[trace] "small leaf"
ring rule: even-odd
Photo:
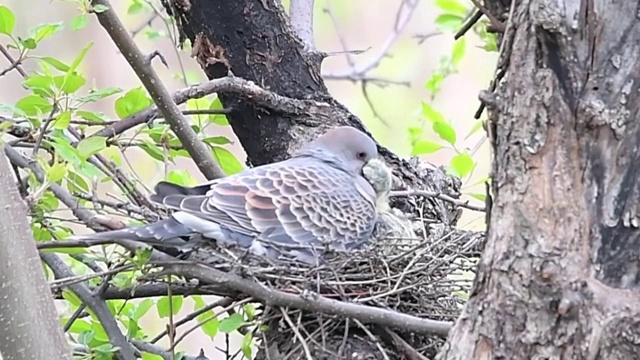
[[[95,136],[91,136],[80,141],[77,146],[77,150],[82,158],[86,159],[102,150],[106,147],[106,137]]]
[[[147,97],[145,90],[139,87],[129,91],[123,96],[116,100],[115,105],[115,109],[116,113],[121,120],[129,116],[147,108],[153,104],[153,101]]]
[[[227,117],[223,114],[217,114],[213,115],[210,115],[208,119],[210,123],[212,123],[221,126],[228,126],[229,124]],[[211,103],[209,107],[210,110],[219,110],[223,109],[220,99],[216,97]]]
[[[49,112],[51,111],[52,105],[47,101],[41,97],[36,95],[29,95],[22,98],[16,103],[16,107],[23,111],[26,115],[30,116],[34,116]]]
[[[464,19],[462,16],[450,14],[441,14],[436,18],[435,23],[437,24],[439,29],[446,30],[455,30],[459,28],[462,24]]]
[[[253,332],[249,332],[244,335],[243,340],[241,345],[241,349],[243,353],[247,359],[252,359],[252,348],[251,348],[253,341]]]
[[[144,141],[138,146],[143,150],[149,155],[156,160],[163,162],[165,160],[165,156],[162,150],[156,145],[152,142],[148,141]]]
[[[189,187],[189,186],[193,186],[198,183],[193,178],[188,171],[184,170],[172,170],[167,176],[167,181],[176,184]]]
[[[198,323],[201,323],[200,327],[204,333],[212,339],[214,339],[218,333],[220,321],[218,320],[213,311],[208,311],[204,313],[197,316]]]
[[[82,49],[81,50],[73,61],[70,66],[70,68],[67,73],[68,75],[73,73],[77,68],[80,64],[94,43],[90,42]]]
[[[63,22],[58,22],[56,23],[52,23],[40,25],[31,30],[30,32],[33,33],[33,37],[36,43],[38,43],[47,38],[51,36],[63,28]]]
[[[142,352],[142,360],[164,360],[164,358],[162,356],[146,352]]]
[[[31,50],[36,49],[37,45],[37,43],[34,38],[21,39],[19,38],[20,43],[24,46],[24,48]]]
[[[202,139],[202,141],[208,144],[217,145],[226,145],[231,143],[231,142],[227,137],[221,136],[215,136],[213,137],[209,137]]]
[[[464,177],[470,173],[473,169],[475,164],[471,156],[467,153],[460,153],[451,158],[450,164],[453,169],[460,178]]]
[[[63,72],[67,72],[71,68],[70,67],[61,61],[52,57],[43,57],[39,60],[41,60],[57,69],[58,70]]]
[[[76,110],[76,115],[86,120],[91,122],[102,123],[106,121],[107,120],[104,114],[100,113],[97,113],[89,111],[81,110]]]
[[[69,126],[71,118],[71,112],[69,111],[64,111],[58,115],[52,124],[53,128],[60,129],[64,130],[65,129]]]
[[[94,6],[93,5],[92,12],[97,13],[101,13],[108,10],[109,8],[108,6],[100,4],[98,4]]]
[[[164,318],[169,316],[171,312],[170,309],[170,302],[168,296],[163,296],[158,300],[157,305],[157,310],[159,317]],[[182,307],[183,301],[183,297],[179,296],[172,296],[171,299],[172,314],[174,315],[178,313]]]
[[[86,14],[83,13],[74,17],[71,21],[70,27],[74,30],[79,30],[85,28],[88,22],[88,18]]]
[[[83,76],[68,73],[67,75],[54,77],[54,82],[58,88],[62,90],[66,94],[71,94],[75,92],[85,85],[86,81]]]
[[[486,194],[480,193],[472,193],[469,195],[483,202],[486,202]]]
[[[454,128],[446,122],[442,121],[438,121],[433,123],[433,129],[440,137],[442,139],[448,142],[453,145],[455,145],[457,138],[456,133]]]
[[[419,140],[414,143],[412,150],[411,156],[417,156],[425,154],[429,154],[435,152],[439,150],[443,147],[442,145],[431,141],[425,140]]]
[[[474,134],[479,130],[484,127],[484,124],[486,120],[476,120],[474,125],[465,138],[465,140],[472,136]]]
[[[458,65],[460,63],[464,56],[466,51],[466,38],[462,37],[459,39],[455,41],[457,42],[455,42],[452,50],[451,61],[454,65]]]
[[[464,17],[468,13],[468,9],[457,0],[435,0],[435,5],[447,13],[456,14]]]
[[[227,175],[232,175],[239,172],[243,171],[245,169],[242,165],[232,153],[226,149],[218,146],[213,146],[212,150],[214,158],[215,158]]]
[[[122,92],[122,89],[118,88],[107,88],[103,89],[93,89],[89,90],[89,95],[77,99],[83,102],[94,102],[112,95]]]
[[[254,305],[249,303],[249,304],[244,305],[244,307],[243,308],[245,313],[248,320],[253,320],[255,316],[255,312],[256,310]]]
[[[62,163],[58,163],[54,165],[47,171],[47,181],[54,183],[56,183],[64,178],[65,175],[67,175],[67,166]]]
[[[12,11],[8,7],[4,6],[0,6],[0,33],[8,35],[11,35],[14,29],[15,23],[15,17]]]
[[[236,312],[228,317],[219,322],[219,331],[223,333],[230,333],[240,328],[243,324],[243,319],[241,315]]]
[[[132,315],[131,318],[138,320],[146,314],[150,308],[154,305],[154,301],[151,299],[146,299],[142,301],[135,308],[135,310]]]
[[[432,107],[431,105],[425,102],[422,102],[422,114],[425,118],[431,122],[437,122],[439,121],[446,122],[446,121],[443,115]]]

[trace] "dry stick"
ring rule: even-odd
[[[190,126],[188,120],[182,113],[175,103],[159,77],[133,40],[113,9],[109,1],[105,0],[92,0],[92,6],[100,5],[108,7],[106,11],[96,14],[99,21],[138,76],[158,108],[163,115],[173,131],[189,153],[196,164],[205,177],[210,180],[223,177],[226,175],[218,163],[214,160],[208,147],[198,139],[197,135]]]
[[[231,273],[227,273],[200,265],[181,262],[170,262],[165,265],[166,270],[157,274],[169,273],[203,280],[215,284],[223,284],[229,288],[262,300],[267,304],[272,306],[289,307],[328,314],[354,318],[366,323],[374,323],[393,327],[421,334],[434,334],[445,337],[452,326],[451,322],[433,320],[420,318],[390,310],[369,306],[343,302],[323,297],[313,293],[298,295],[267,288],[255,282]]]
[[[389,194],[390,197],[398,197],[419,196],[436,198],[445,201],[449,202],[457,206],[465,208],[476,211],[485,212],[486,210],[484,206],[470,204],[469,201],[466,201],[455,199],[447,195],[439,193],[420,190],[413,190],[409,191],[391,191]]]

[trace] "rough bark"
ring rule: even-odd
[[[503,41],[508,55],[508,74],[493,96],[483,96],[489,101],[494,147],[492,175],[493,206],[485,248],[470,299],[438,358],[445,359],[640,359],[640,297],[638,293],[640,248],[638,221],[640,182],[638,175],[640,124],[638,120],[640,73],[640,29],[638,2],[597,0],[577,1],[517,0]],[[484,2],[496,14],[504,14],[503,2]]]
[[[71,359],[71,353],[58,320],[51,293],[46,282],[38,254],[27,219],[26,207],[16,188],[10,165],[4,156],[0,156],[0,200],[0,271],[0,354],[4,360],[39,359]]]
[[[301,115],[280,113],[255,106],[249,99],[229,94],[218,94],[224,106],[233,109],[227,118],[243,146],[252,165],[259,165],[284,159],[302,144],[309,141],[333,126],[350,125],[367,132],[360,120],[329,95],[320,74],[321,54],[305,52],[303,43],[292,31],[285,13],[279,1],[259,0],[228,1],[224,0],[165,0],[167,9],[176,19],[182,35],[192,43],[192,56],[199,62],[209,79],[219,78],[231,73],[280,95],[292,98],[314,100],[328,104],[319,111],[315,109]],[[393,168],[396,182],[395,189],[423,189],[458,196],[459,181],[445,175],[441,169],[400,159],[385,147],[379,145],[379,152]],[[429,198],[424,215],[447,224],[455,224],[456,212],[452,204]],[[417,208],[416,203],[409,203],[406,198],[397,198],[392,205],[410,213]]]

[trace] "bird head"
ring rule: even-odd
[[[376,143],[366,134],[350,126],[343,126],[333,128],[317,138],[300,151],[301,154],[316,154],[320,153],[325,156],[329,155],[333,157],[336,163],[345,169],[354,173],[361,174],[364,165],[372,159],[376,158],[378,154]]]

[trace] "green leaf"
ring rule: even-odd
[[[78,67],[94,43],[92,42],[91,42],[85,46],[78,54],[73,61],[70,66],[70,68],[67,72],[67,75],[71,75]]]
[[[77,149],[72,146],[68,141],[66,141],[59,137],[56,137],[55,134],[52,134],[53,141],[45,141],[45,143],[53,147],[58,155],[63,159],[69,162],[75,164],[80,162],[81,157]]]
[[[88,18],[86,14],[83,13],[74,17],[71,21],[70,25],[71,29],[75,30],[79,30],[85,28],[88,22]]]
[[[23,111],[26,115],[30,116],[34,116],[50,112],[53,107],[48,101],[41,97],[36,95],[29,95],[22,98],[16,103],[16,107]]]
[[[173,310],[172,313],[173,315],[177,314],[180,310],[182,306],[183,302],[183,297],[179,296],[172,296],[170,304],[170,298],[167,296],[163,296],[158,300],[157,305],[157,311],[160,318],[164,318],[169,316],[171,314],[169,305],[171,304]]]
[[[232,153],[226,149],[218,146],[213,146],[212,149],[213,156],[220,165],[225,173],[228,175],[232,175],[239,172],[243,171],[245,169],[242,165]]]
[[[460,178],[464,177],[470,173],[473,169],[475,164],[471,156],[467,153],[459,153],[452,158],[450,162],[451,167],[456,173]]]
[[[89,90],[89,95],[82,97],[78,98],[79,101],[86,102],[94,102],[112,95],[122,92],[123,89],[110,87],[111,88],[99,89],[93,89]]]
[[[37,41],[36,43],[35,39],[31,38],[24,39],[18,38],[20,43],[24,46],[24,48],[31,50],[35,49],[37,46]]]
[[[86,81],[83,76],[75,74],[68,73],[63,76],[58,76],[54,77],[54,82],[58,88],[62,90],[66,94],[71,94],[75,92],[85,85]]]
[[[442,139],[448,142],[453,145],[455,145],[457,138],[455,130],[451,125],[444,121],[437,121],[433,123],[433,129],[440,137]]]
[[[244,335],[243,340],[241,345],[241,349],[243,353],[247,359],[252,359],[252,348],[251,348],[253,341],[253,334],[252,332],[248,332],[248,333]]]
[[[164,358],[162,356],[146,352],[142,352],[142,360],[164,360]]]
[[[70,124],[71,116],[71,112],[69,111],[64,111],[58,115],[52,124],[53,128],[65,130]]]
[[[53,96],[53,92],[52,87],[54,84],[53,77],[46,75],[35,74],[25,78],[24,83],[23,81],[23,86],[30,89],[36,89],[44,91],[41,95],[49,97]]]
[[[411,156],[417,156],[425,154],[429,154],[435,152],[439,150],[444,146],[435,142],[430,141],[426,140],[417,140],[414,144],[412,149]]]
[[[67,185],[70,191],[75,192],[85,192],[85,193],[90,191],[90,187],[86,180],[79,174],[75,172],[69,171],[67,178]]]
[[[156,160],[163,162],[165,160],[165,156],[163,151],[156,145],[153,142],[144,140],[140,145],[139,143],[139,147],[149,155]]]
[[[40,60],[52,66],[58,70],[64,72],[68,72],[70,68],[70,67],[61,61],[52,57],[42,57]]]
[[[61,163],[56,163],[50,168],[48,170],[46,175],[47,181],[54,183],[56,183],[63,179],[64,177],[67,173],[67,168],[65,164]]]
[[[201,98],[197,99],[188,99],[186,103],[186,109],[189,110],[204,110],[208,108],[209,104],[208,100],[204,98]],[[200,114],[196,114],[194,115],[190,115],[200,123],[202,121],[208,118],[208,115]]]
[[[248,320],[253,320],[255,316],[255,312],[256,310],[254,304],[253,304],[250,303],[243,306],[243,309]]]
[[[101,13],[108,10],[109,8],[108,6],[100,4],[93,6],[92,11],[95,13]]]
[[[436,18],[435,22],[438,26],[439,29],[446,30],[457,30],[462,24],[464,20],[462,16],[450,14],[441,14]]]
[[[217,114],[213,115],[210,115],[208,119],[210,123],[212,123],[221,126],[228,126],[229,124],[227,117],[223,114]],[[209,107],[210,110],[219,110],[223,109],[220,99],[216,97],[211,103]]]
[[[237,313],[235,313],[220,321],[218,328],[220,332],[225,333],[230,333],[237,330],[243,325],[243,319],[241,315]]]
[[[138,1],[133,1],[133,3],[128,7],[127,12],[128,15],[132,15],[138,13],[142,10],[144,9],[144,4]]]
[[[152,105],[153,101],[147,97],[145,90],[140,87],[128,91],[124,96],[117,99],[115,103],[115,109],[116,113],[121,120],[129,116],[145,109]]]
[[[457,0],[435,0],[435,5],[447,13],[456,14],[460,16],[466,16],[468,9],[462,4]]]
[[[425,102],[422,102],[422,113],[425,118],[431,122],[446,122],[446,121],[443,115],[432,107],[431,105]]]
[[[91,324],[85,320],[81,319],[76,319],[72,324],[69,329],[69,332],[77,334],[84,332],[88,332],[91,331]]]
[[[462,37],[461,36],[454,44],[452,52],[451,61],[454,65],[458,65],[460,63],[464,56],[466,51],[466,38]]]
[[[80,155],[84,160],[95,154],[106,148],[106,137],[95,136],[91,136],[80,141],[77,146],[77,149]]]
[[[197,316],[198,323],[201,323],[200,327],[204,333],[212,339],[214,339],[218,333],[219,327],[220,322],[213,311],[207,311]]]
[[[482,128],[486,120],[476,120],[474,125],[465,138],[465,140],[472,136],[474,134]]]
[[[47,38],[51,36],[63,28],[63,22],[58,22],[56,23],[52,23],[39,25],[30,31],[33,35],[35,42],[38,43]]]
[[[78,110],[74,113],[78,116],[85,120],[92,122],[101,123],[105,122],[107,119],[105,115],[101,113],[97,113],[89,111],[82,110]]]
[[[136,320],[138,320],[145,315],[148,311],[154,304],[154,300],[150,299],[146,299],[142,301],[135,308],[134,312],[132,313],[130,317]]]
[[[188,171],[184,170],[172,170],[167,176],[167,181],[176,184],[189,187],[189,186],[193,186],[198,183],[193,178]]]
[[[486,202],[486,194],[482,193],[471,193],[469,195],[483,202]]]
[[[215,136],[213,137],[209,137],[202,139],[202,141],[208,144],[213,145],[226,145],[231,143],[231,141],[227,138],[223,136]]]
[[[12,11],[8,7],[4,6],[0,6],[0,33],[8,35],[11,35],[14,29],[15,23],[15,17]]]

